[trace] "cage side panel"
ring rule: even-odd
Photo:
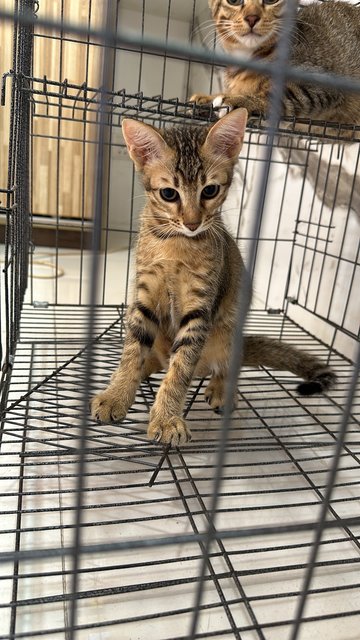
[[[307,167],[305,188],[297,221],[290,280],[287,294],[290,300],[289,314],[318,336],[329,343],[329,334],[335,338],[334,347],[341,349],[347,343],[345,355],[353,360],[359,333],[359,322],[358,303],[356,292],[358,285],[359,238],[358,240],[359,215],[357,199],[357,190],[359,154],[359,144],[341,146],[320,144],[317,153],[312,155]]]
[[[31,69],[33,34],[32,25],[24,25],[19,23],[14,31],[13,67],[15,75],[12,76],[12,84],[10,118],[9,156],[7,198],[7,213],[5,237],[4,264],[4,307],[6,331],[6,348],[5,361],[2,371],[4,385],[2,391],[2,408],[6,398],[7,389],[18,337],[21,309],[28,281],[28,258],[30,238],[29,142],[30,138],[30,116],[29,97],[23,90],[23,76],[29,76]],[[15,6],[19,16],[24,15],[32,15],[34,4],[31,0],[24,0]]]

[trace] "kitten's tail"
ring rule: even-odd
[[[289,371],[305,380],[297,386],[297,390],[300,395],[311,395],[328,391],[336,384],[337,379],[336,375],[330,367],[317,358],[290,345],[275,339],[268,338],[260,335],[258,336],[253,335],[244,337],[244,356],[243,365],[257,367],[262,366]]]

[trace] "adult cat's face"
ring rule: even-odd
[[[223,48],[232,51],[240,50],[251,54],[276,37],[281,26],[281,19],[284,10],[285,0],[209,0],[209,4]]]

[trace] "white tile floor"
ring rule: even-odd
[[[80,260],[76,252],[62,251],[56,267],[64,271],[58,279],[33,279],[33,298],[67,305],[37,309],[25,308],[3,439],[1,466],[1,520],[0,543],[2,551],[67,547],[73,545],[77,486],[77,439],[81,422],[85,365],[86,311],[77,304],[85,301],[89,289],[88,254],[85,258],[81,294],[79,284]],[[332,359],[341,380],[331,398],[299,399],[294,392],[294,379],[284,372],[244,371],[239,390],[240,403],[233,420],[216,524],[218,530],[295,524],[316,521],[325,487],[351,367],[336,354]],[[190,391],[188,419],[195,437],[190,445],[169,454],[152,489],[147,485],[162,452],[145,438],[148,408],[160,379],[156,378],[141,387],[134,407],[121,425],[88,425],[81,535],[82,545],[138,541],[204,531],[207,527],[221,419],[205,408],[200,381],[195,381]],[[186,543],[109,552],[84,553],[80,559],[77,639],[99,640],[176,640],[188,638],[202,550],[199,543]],[[226,539],[211,548],[197,637],[254,640],[287,640],[310,550],[312,532],[295,530],[290,533],[260,534]],[[0,638],[66,638],[70,617],[72,581],[70,556],[2,564]],[[323,537],[299,640],[359,640],[360,601],[359,568],[359,526],[326,530]],[[356,404],[350,426],[328,520],[357,516],[360,509],[359,408]],[[117,361],[120,347],[121,308],[102,306],[97,313],[96,333],[99,337],[94,349],[94,388],[104,387]],[[110,253],[107,269],[106,304],[118,304],[124,299],[127,253]],[[326,356],[326,349],[290,322],[285,323],[284,338]],[[251,319],[253,330],[279,335],[282,319],[254,311]],[[37,264],[33,275],[54,274],[54,266]],[[35,260],[56,263],[51,251],[39,250]],[[17,600],[16,615],[11,617],[9,601]]]
[[[32,286],[28,291],[27,300],[44,300],[51,304],[88,304],[90,297],[90,275],[92,256],[90,251],[85,251],[82,258],[78,250],[61,249],[56,252],[53,248],[45,249],[38,247],[33,255]],[[106,260],[103,253],[98,254],[98,304],[119,304],[125,300],[126,290],[126,282],[131,271],[131,265],[128,265],[128,250],[108,252]]]

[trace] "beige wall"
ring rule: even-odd
[[[0,107],[0,188],[3,189],[7,187],[8,150],[9,129],[10,115],[10,84],[8,80],[7,103],[5,107]],[[0,20],[0,77],[12,67],[12,38],[13,30],[11,24]],[[11,11],[13,7],[13,0],[1,0],[1,5],[4,10]],[[4,195],[0,193],[0,200],[2,207],[6,204]]]
[[[70,218],[92,218],[93,191],[96,157],[96,144],[84,144],[84,139],[96,142],[98,126],[81,122],[82,112],[76,112],[76,119],[72,121],[72,103],[64,101],[63,118],[59,121],[59,100],[53,99],[54,105],[47,111],[47,105],[42,98],[43,104],[36,106],[37,117],[33,121],[33,213]],[[51,33],[38,30],[34,43],[34,76],[42,78],[45,74],[49,79],[61,82],[65,79],[77,85],[87,82],[88,86],[97,88],[100,84],[101,68],[103,51],[102,47],[88,46],[85,38],[64,35],[64,39],[60,42],[58,32]],[[79,0],[75,3],[70,0],[64,0],[64,20],[86,26],[89,21],[89,0]],[[98,29],[104,25],[105,7],[105,0],[91,2],[90,26]],[[55,21],[61,16],[61,0],[39,4],[41,15],[46,16]],[[53,118],[41,117],[47,114]],[[42,5],[47,10],[43,13]]]
[[[37,214],[73,218],[92,218],[93,187],[96,157],[96,144],[83,144],[84,139],[96,142],[98,126],[82,123],[80,111],[77,116],[78,121],[72,119],[73,113],[71,108],[62,110],[63,118],[59,125],[59,99],[52,99],[53,106],[47,106],[45,98],[41,95],[37,100],[33,122],[32,184],[33,204],[33,213]],[[100,84],[103,51],[102,47],[90,46],[88,56],[86,39],[67,35],[60,41],[58,31],[50,32],[37,28],[34,41],[33,76],[43,78],[45,74],[49,80],[62,81],[66,78],[71,83],[82,85],[85,81],[89,86],[97,88]],[[64,0],[64,20],[86,26],[89,21],[89,7],[91,3],[90,25],[94,28],[100,28],[104,25],[106,0],[89,3],[89,0]],[[0,108],[0,184],[2,188],[6,186],[7,170],[8,135],[10,106],[10,91],[7,91],[7,108]],[[11,69],[12,34],[10,24],[0,23],[0,73]],[[61,0],[40,3],[39,16],[59,20],[61,16]],[[10,10],[13,8],[13,0],[2,0],[2,6]]]

